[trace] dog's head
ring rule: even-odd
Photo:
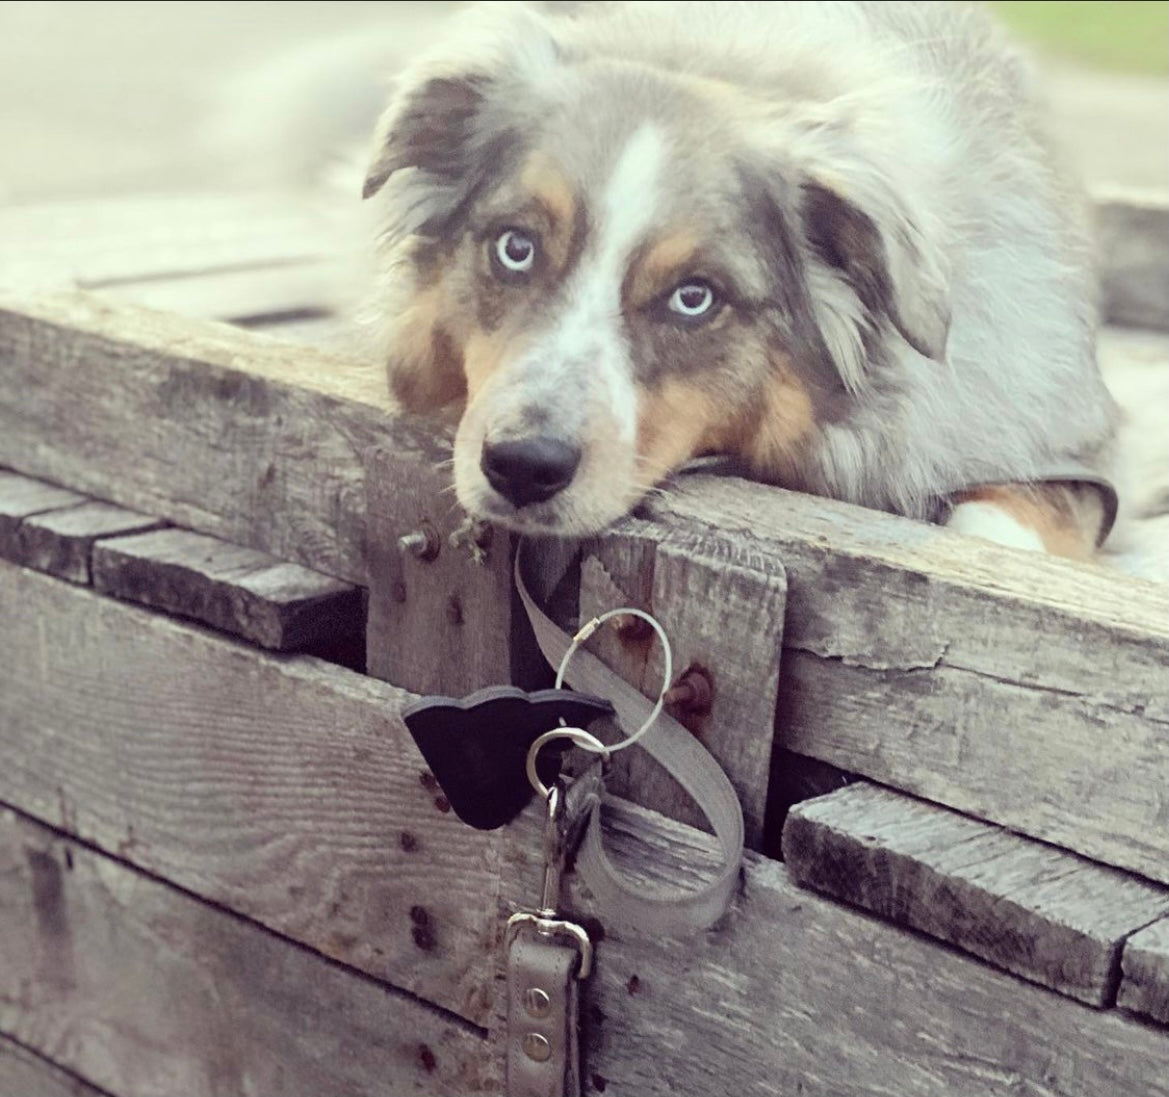
[[[820,431],[848,416],[887,340],[902,340],[927,357],[940,358],[946,337],[945,277],[939,255],[899,191],[829,104],[800,108],[738,90],[730,84],[574,50],[537,16],[523,11],[502,35],[486,35],[454,60],[429,61],[407,76],[382,124],[364,195],[376,201],[392,274],[373,309],[385,315],[390,384],[404,408],[414,411],[456,410],[455,479],[459,500],[471,514],[527,532],[578,535],[595,532],[626,512],[655,484],[694,456],[715,452],[736,456],[761,477],[801,486]]]

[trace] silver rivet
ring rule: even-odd
[[[530,987],[523,992],[523,1006],[528,1015],[534,1018],[542,1018],[547,1017],[551,1010],[551,1003],[549,995],[541,989],[536,987]]]
[[[530,1032],[525,1034],[522,1039],[523,1050],[530,1059],[537,1062],[546,1062],[551,1056],[551,1047],[549,1041],[543,1036],[537,1033]]]

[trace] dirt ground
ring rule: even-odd
[[[0,200],[20,202],[165,189],[197,189],[223,185],[220,170],[192,141],[230,75],[256,67],[284,52],[305,48],[330,37],[417,33],[441,22],[453,3],[303,2],[79,2],[0,2]],[[1089,181],[1169,188],[1169,80],[1060,68],[1050,72],[1051,96],[1061,130]]]

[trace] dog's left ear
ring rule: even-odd
[[[844,279],[868,314],[877,322],[888,321],[918,353],[940,362],[944,356],[950,321],[948,268],[945,257],[889,188],[873,186],[863,195],[846,195],[844,186],[833,186],[819,180],[805,180],[801,188],[801,213],[805,236],[817,256]],[[846,382],[853,380],[843,368]]]

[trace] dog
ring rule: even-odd
[[[924,520],[1008,545],[1084,560],[1093,558],[1115,515],[1116,410],[1095,362],[1096,292],[1085,203],[1052,147],[1028,63],[983,9],[954,2],[713,2],[584,3],[565,13],[512,3],[479,4],[439,46],[404,69],[378,128],[363,191],[376,227],[377,268],[362,316],[402,408],[455,421],[454,476],[459,503],[473,516],[528,534],[582,537],[606,527],[694,457],[723,454],[759,480]]]

